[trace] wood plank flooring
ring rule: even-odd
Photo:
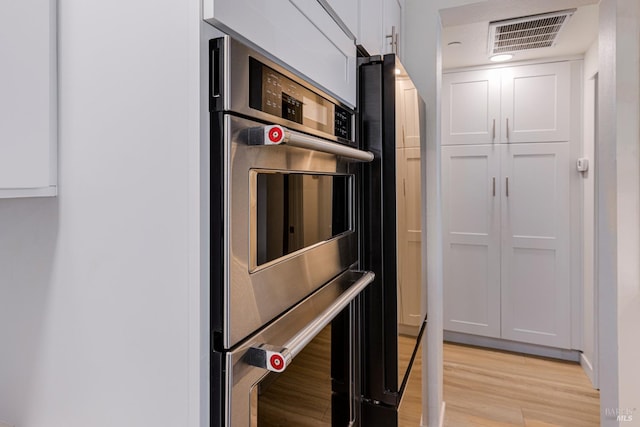
[[[402,400],[399,407],[398,421],[399,427],[411,427],[420,426],[422,414],[422,344],[418,349]],[[400,336],[399,341],[399,358],[404,366],[408,365],[415,342],[415,337],[410,337]]]
[[[450,427],[485,426],[568,427],[599,426],[599,392],[593,389],[588,379],[578,364],[456,344],[444,343],[444,398],[446,403],[445,426]],[[293,380],[284,376],[268,386],[278,399],[263,395],[261,404],[264,418],[260,426],[330,426],[330,403],[321,397],[330,394],[330,387],[328,358],[325,351],[329,346],[328,327],[297,357],[289,368]],[[422,361],[420,348],[400,406],[399,417],[399,427],[418,427],[421,420],[421,391]],[[414,338],[401,336],[400,347],[403,363],[407,363],[413,346]],[[313,378],[323,383],[322,389],[318,388],[318,383]],[[303,384],[293,384],[288,381],[302,381]]]
[[[539,426],[586,427],[599,425],[599,392],[593,389],[590,382],[579,365],[574,363],[521,355],[506,352],[445,343],[444,348],[444,399],[446,403],[445,426],[457,427],[474,426]]]

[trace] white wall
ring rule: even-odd
[[[0,419],[20,427],[199,426],[200,349],[199,322],[199,115],[198,80],[199,0],[135,1],[59,0],[59,198],[0,201]]]
[[[639,1],[617,0],[616,63],[616,99],[617,191],[618,200],[617,209],[618,238],[617,243],[617,275],[618,280],[617,305],[618,327],[619,408],[634,410],[633,422],[628,425],[640,426],[640,370],[637,365],[640,358],[640,342],[638,330],[640,323],[640,123],[640,6]],[[607,132],[606,128],[600,132]]]
[[[602,422],[603,426],[640,426],[640,372],[637,363],[640,358],[640,341],[637,336],[640,323],[640,192],[640,164],[639,160],[640,136],[638,119],[640,111],[640,71],[639,67],[640,45],[640,6],[637,1],[619,0],[602,0],[600,4],[600,17],[598,101],[599,112],[597,153],[598,169],[596,188],[598,200],[598,254],[599,352]],[[633,421],[620,423],[607,411],[632,411]]]
[[[426,104],[427,117],[426,122],[427,131],[426,146],[422,147],[421,169],[426,172],[426,184],[422,186],[422,212],[427,212],[423,219],[422,229],[426,231],[426,239],[423,239],[423,258],[426,257],[426,262],[422,264],[422,281],[426,281],[427,308],[428,318],[426,334],[427,345],[423,347],[423,360],[426,360],[426,367],[423,371],[423,401],[428,418],[423,420],[423,425],[439,426],[443,399],[442,383],[443,297],[442,272],[442,244],[440,190],[440,106],[441,56],[440,39],[441,27],[439,9],[458,6],[478,2],[474,0],[439,0],[435,1],[413,0],[406,0],[404,16],[404,64]]]
[[[597,389],[596,328],[596,307],[597,297],[595,293],[595,176],[595,104],[596,76],[598,68],[598,43],[596,39],[585,54],[584,62],[583,131],[582,157],[586,157],[590,162],[588,171],[582,174],[582,253],[583,315],[582,321],[583,329],[581,364],[593,384]]]

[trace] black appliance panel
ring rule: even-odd
[[[423,334],[426,320],[422,319],[418,328],[414,347],[407,367],[399,363],[399,336],[400,332],[398,304],[401,292],[398,277],[397,187],[396,182],[398,173],[396,159],[398,144],[396,140],[400,118],[397,108],[397,88],[399,84],[397,70],[403,70],[395,55],[386,55],[382,58],[378,57],[362,59],[359,69],[359,111],[360,117],[359,138],[363,148],[375,154],[372,163],[362,165],[361,217],[361,268],[373,271],[377,277],[364,295],[363,314],[363,338],[366,350],[363,354],[363,403],[363,419],[376,419],[378,415],[371,415],[372,408],[379,406],[374,412],[385,407],[397,410]],[[417,109],[422,138],[424,134],[424,103],[417,95]],[[409,77],[403,76],[405,82]]]

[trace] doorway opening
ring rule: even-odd
[[[447,394],[462,381],[472,382],[475,375],[490,384],[496,379],[527,385],[527,378],[552,382],[554,373],[566,369],[577,376],[569,382],[581,384],[588,399],[584,404],[582,425],[599,424],[597,353],[597,293],[595,265],[595,139],[597,75],[598,2],[576,1],[567,25],[560,33],[553,47],[512,52],[511,61],[497,65],[489,61],[487,35],[490,22],[555,11],[558,2],[541,2],[531,5],[515,1],[508,7],[488,3],[479,8],[477,4],[440,10],[442,24],[441,151],[444,323],[444,339],[458,344],[444,344],[444,399],[447,404],[445,424],[464,415],[464,406],[454,403],[460,392]],[[552,411],[563,397],[545,401],[538,392],[524,398],[528,406],[517,406],[505,396],[503,400],[487,390],[475,394],[479,407],[487,408],[487,396],[497,405],[488,413],[518,416],[522,423],[528,419],[563,424],[562,418],[576,415]],[[513,37],[528,35],[524,29],[513,27]],[[473,406],[473,396],[465,396],[466,407]],[[514,357],[508,369],[501,363]],[[478,417],[478,411],[470,411],[469,416]],[[540,357],[572,361],[558,362]],[[521,366],[523,377],[515,375]]]

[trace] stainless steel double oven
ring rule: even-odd
[[[361,163],[373,160],[373,154],[359,149],[355,142],[355,112],[340,102],[269,59],[230,37],[210,40],[211,198],[211,320],[212,342],[211,365],[212,426],[254,426],[357,425],[359,408],[359,296],[374,278],[373,273],[358,271],[357,203]]]

